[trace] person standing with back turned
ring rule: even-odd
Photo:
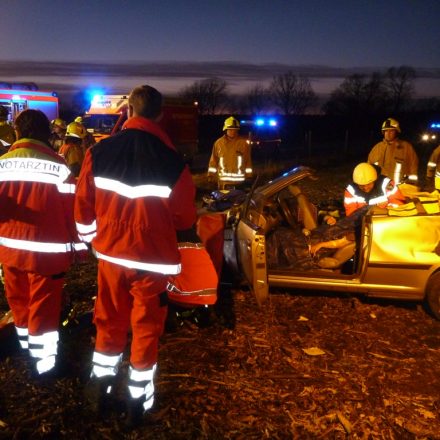
[[[75,226],[73,211],[74,207],[75,180],[63,158],[53,151],[49,143],[50,129],[49,120],[43,112],[33,109],[26,109],[19,113],[15,120],[17,139],[6,154],[0,157],[0,261],[3,267],[6,296],[11,309],[19,341],[22,349],[32,358],[31,375],[39,382],[56,378],[61,372],[58,354],[59,326],[63,287],[66,272],[74,261],[76,251],[86,255],[87,249],[84,243],[80,242]]]
[[[115,378],[127,341],[128,332],[131,325],[132,335],[128,381],[127,427],[134,427],[142,421],[143,414],[152,407],[154,399],[153,379],[157,366],[159,338],[163,331],[167,311],[166,292],[168,277],[179,273],[181,269],[176,231],[190,228],[196,220],[195,189],[190,172],[173,146],[169,138],[155,122],[161,113],[162,95],[152,87],[145,85],[133,89],[128,100],[128,118],[121,132],[96,144],[87,151],[79,177],[75,209],[75,218],[80,236],[92,245],[98,261],[98,290],[94,317],[97,333],[90,380],[86,387],[86,395],[93,409],[102,414],[109,408]]]

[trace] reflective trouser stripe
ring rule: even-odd
[[[130,394],[133,399],[137,399],[144,395],[145,395],[145,401],[143,405],[145,411],[149,410],[153,406],[154,400],[154,381],[153,383],[154,375],[158,364],[154,364],[153,368],[146,370],[136,370],[130,364],[129,371],[128,386]]]
[[[95,377],[100,378],[106,376],[114,376],[117,374],[118,368],[122,358],[122,353],[117,355],[106,355],[95,351],[93,354],[92,363],[92,368],[91,377]]]
[[[52,369],[55,365],[56,358],[58,347],[59,334],[58,331],[52,331],[38,335],[28,335],[29,346],[29,350],[31,357],[38,359],[36,365],[37,371],[41,374]]]
[[[22,349],[27,349],[29,348],[28,335],[29,335],[28,330],[27,328],[17,327],[15,327],[20,345]]]

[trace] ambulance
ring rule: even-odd
[[[198,149],[198,111],[197,106],[192,103],[176,98],[165,97],[162,108],[162,114],[158,123],[169,136],[177,149],[182,155],[187,163],[191,163]],[[114,134],[121,130],[123,124],[127,118],[128,95],[95,95],[92,100],[90,108],[83,117],[83,123],[91,134],[92,133],[96,141]]]
[[[30,87],[23,86],[17,85],[10,85],[15,88],[0,88],[0,105],[5,107],[8,111],[8,121],[13,121],[19,112],[26,109],[38,109],[45,113],[49,120],[50,121],[57,118],[59,115],[59,100],[56,92],[50,91],[31,90]],[[4,82],[1,86],[5,86]]]

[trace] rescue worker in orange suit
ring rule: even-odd
[[[8,111],[6,107],[0,105],[0,140],[5,141],[1,143],[3,144],[10,145],[14,142],[16,138],[14,129],[9,123],[7,119],[8,117]]]
[[[347,185],[344,195],[344,204],[346,215],[350,217],[357,209],[367,206],[394,207],[405,203],[405,197],[391,179],[382,175],[378,175],[377,168],[369,163],[364,162],[357,165],[353,171],[353,181]]]
[[[217,297],[218,278],[216,269],[210,256],[200,238],[197,234],[194,226],[192,229],[177,232],[179,251],[181,255],[181,262],[182,270],[178,275],[170,277],[167,285],[168,297],[171,302],[182,307],[207,306],[215,304]]]
[[[60,118],[57,118],[51,121],[51,134],[49,138],[50,145],[57,152],[63,143],[66,131],[66,122]]]
[[[418,157],[412,145],[408,142],[399,138],[401,131],[399,122],[392,118],[387,118],[382,125],[383,140],[375,145],[370,152],[368,156],[368,163],[378,165],[381,171],[381,174],[393,180],[397,185],[403,182],[418,186]]]
[[[162,96],[155,88],[146,85],[134,88],[128,98],[128,118],[120,132],[99,142],[87,150],[79,178],[75,206],[75,218],[78,230],[84,241],[91,243],[98,261],[98,289],[94,318],[97,333],[90,380],[85,393],[93,410],[103,414],[110,409],[114,382],[127,341],[128,331],[131,325],[132,335],[128,381],[127,427],[133,427],[140,423],[145,412],[152,407],[154,400],[154,377],[157,366],[159,338],[163,331],[167,311],[166,300],[166,289],[169,277],[180,273],[181,267],[176,231],[190,228],[196,221],[195,188],[189,169],[175,149],[166,133],[155,122],[161,114]]]
[[[240,126],[239,121],[231,116],[224,121],[223,131],[224,135],[215,141],[212,151],[208,166],[208,178],[216,177],[218,182],[218,189],[227,189],[234,188],[244,183],[246,179],[252,177],[252,164],[250,147],[246,139],[239,134]]]
[[[83,125],[76,122],[72,122],[67,127],[66,133],[63,144],[58,151],[58,152],[65,160],[74,177],[78,177],[84,157],[82,146],[82,144],[86,131]]]
[[[32,360],[32,375],[38,379],[56,377],[58,372],[57,354],[59,335],[58,331],[63,287],[66,273],[74,259],[77,250],[87,256],[87,246],[79,240],[75,226],[73,213],[74,205],[75,181],[64,160],[49,146],[50,122],[40,110],[28,109],[23,111],[16,117],[15,126],[18,140],[12,145],[8,153],[0,157],[0,250],[0,261],[3,267],[5,292],[13,317],[21,349],[28,350]]]

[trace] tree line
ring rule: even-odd
[[[418,102],[414,99],[416,74],[415,69],[409,66],[389,67],[384,73],[374,72],[370,75],[362,74],[354,74],[346,77],[340,85],[331,93],[329,98],[321,107],[317,108],[318,98],[312,87],[310,79],[304,76],[298,75],[291,71],[274,76],[268,87],[257,84],[238,97],[229,93],[227,82],[221,78],[215,77],[203,79],[183,88],[178,94],[183,98],[197,103],[201,115],[212,115],[226,112],[244,114],[260,114],[271,111],[286,115],[303,115],[309,113],[318,113],[335,116],[342,116],[352,118],[367,117],[379,114],[396,114],[413,110],[440,111],[440,98],[433,98],[422,103]]]

